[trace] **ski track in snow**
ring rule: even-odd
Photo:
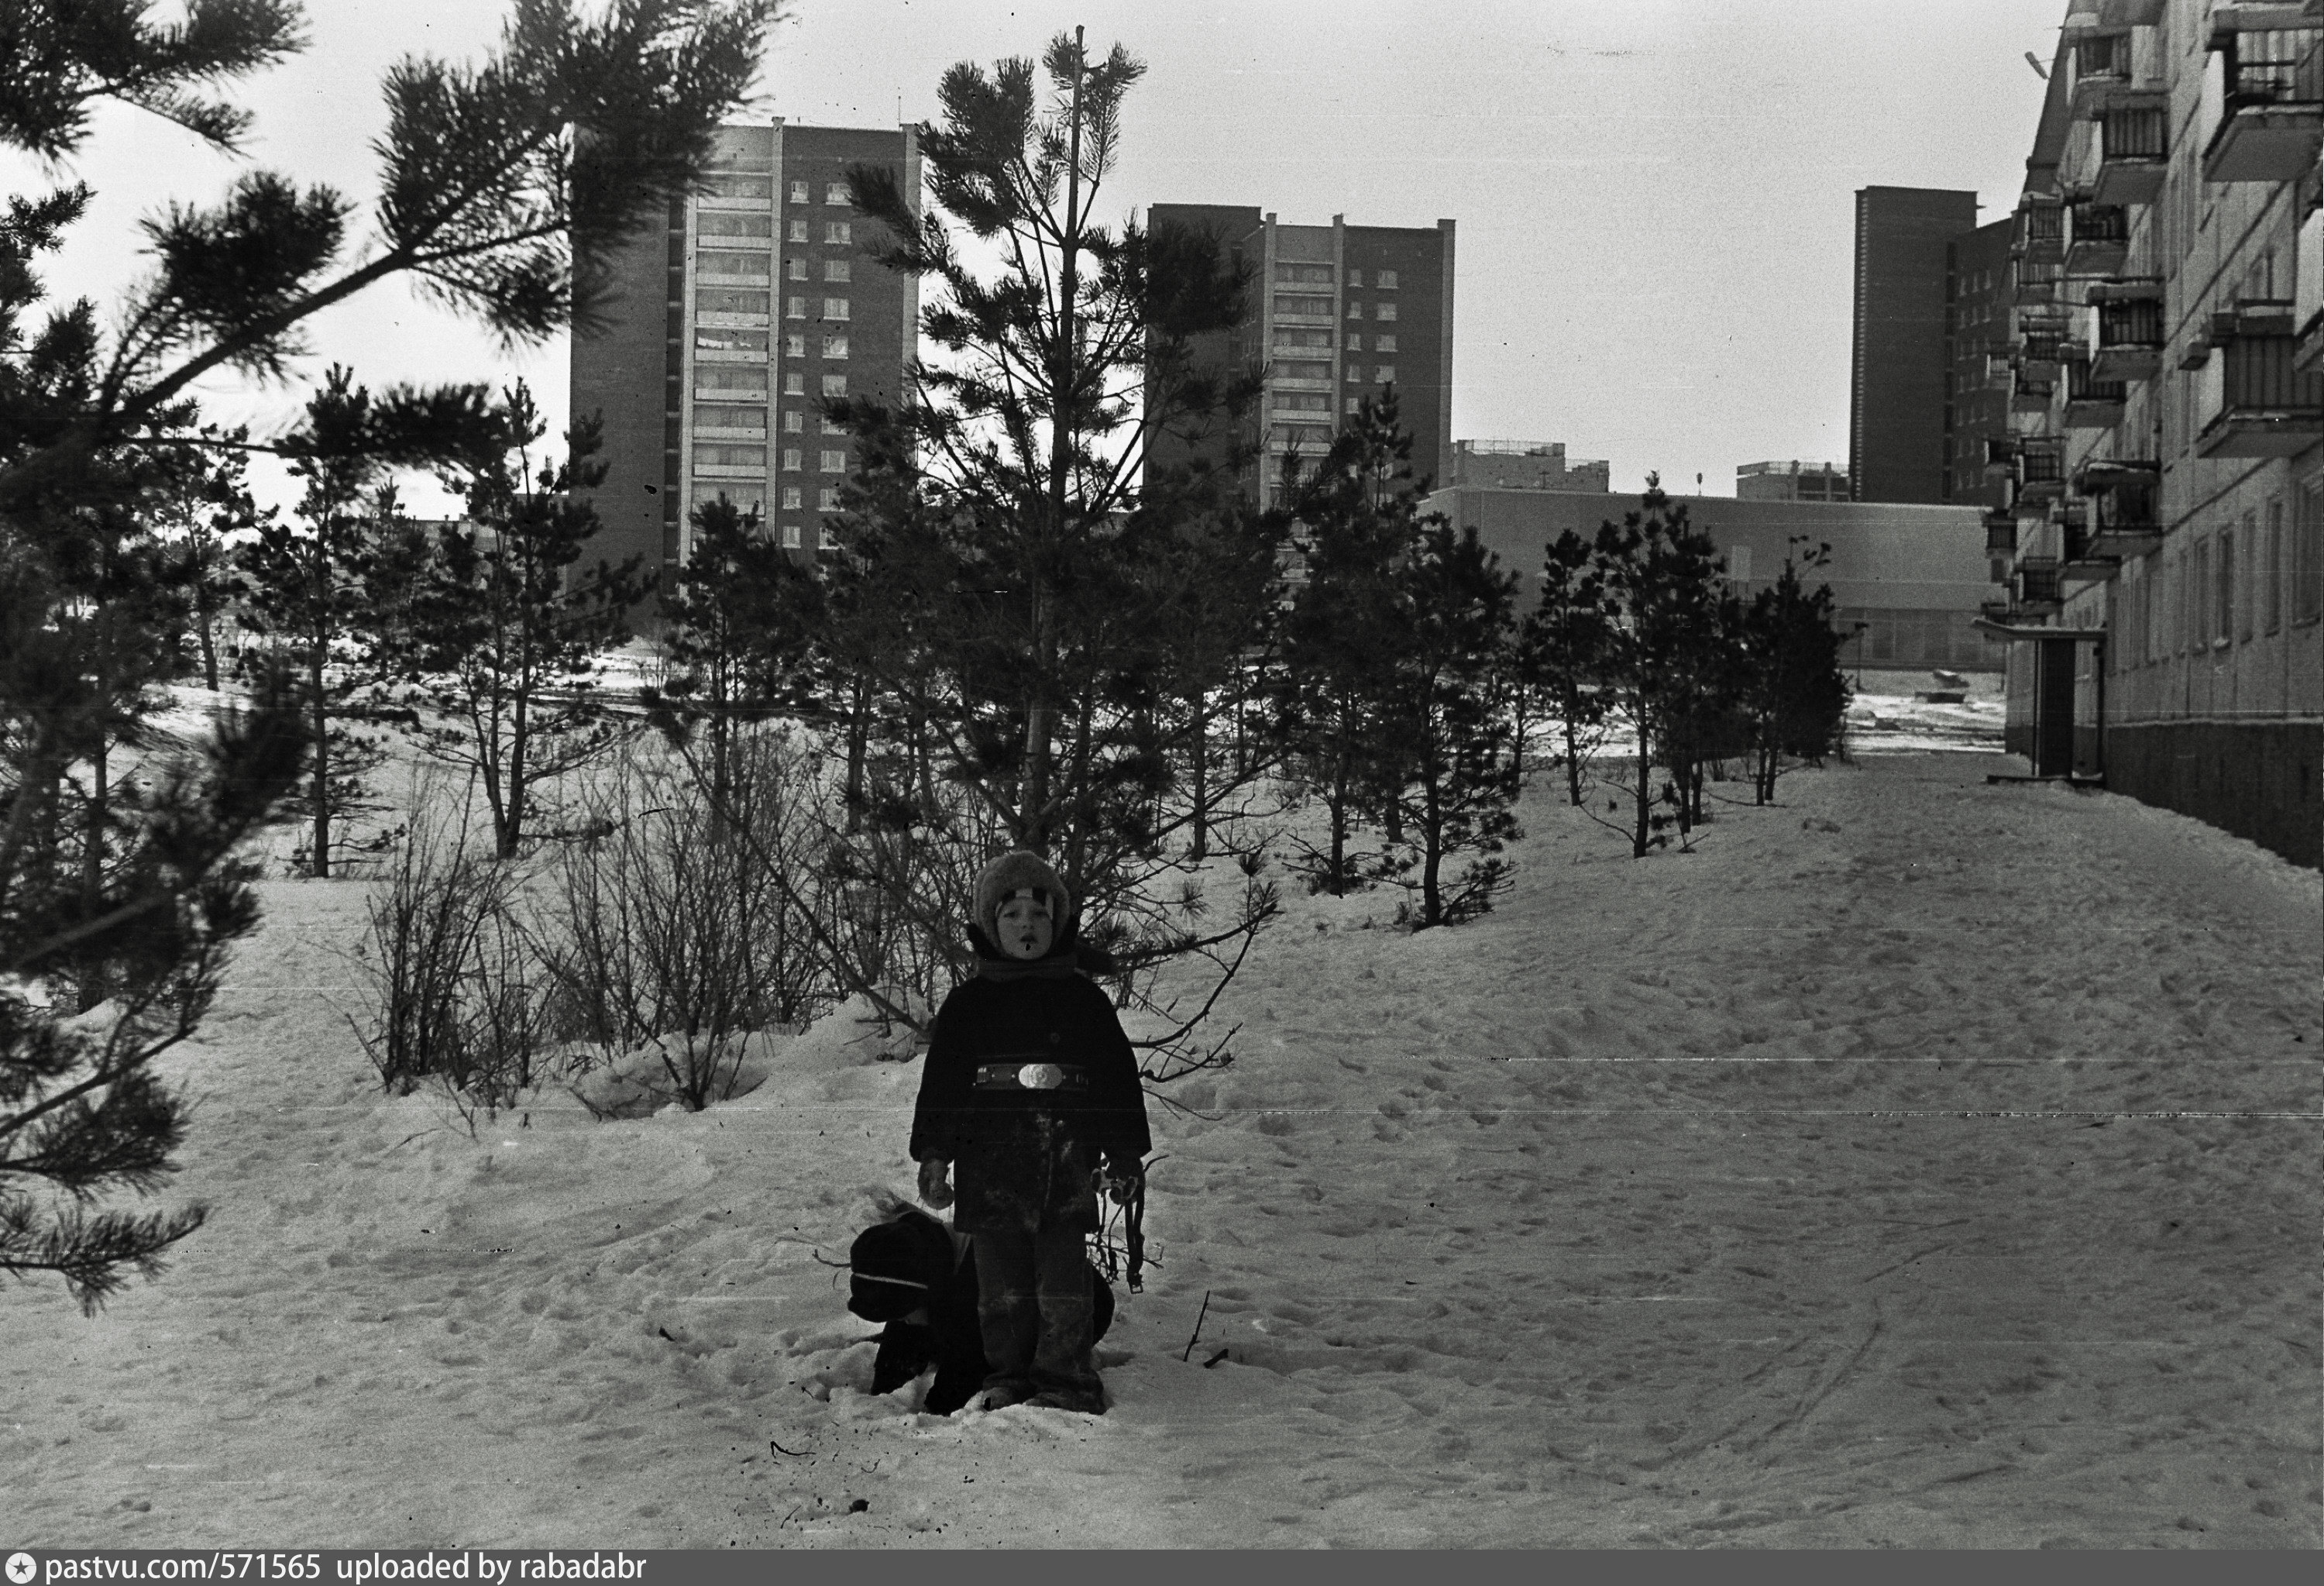
[[[2236,838],[2123,798],[1982,780],[2021,761],[1960,752],[1899,754],[1784,778],[1775,808],[1720,807],[1695,852],[1631,862],[1621,841],[1536,788],[1515,890],[1481,923],[1411,936],[1386,929],[1395,893],[1287,900],[1220,1010],[1242,1028],[1234,1067],[1170,1087],[1200,1118],[1156,1104],[1148,1279],[1100,1351],[1115,1408],[1101,1420],[1025,1407],[945,1420],[866,1393],[872,1351],[834,1272],[877,1188],[909,1186],[903,1146],[918,1066],[885,1061],[844,1017],[795,1039],[759,1091],[704,1113],[600,1125],[557,1093],[469,1131],[438,1102],[381,1097],[347,1022],[362,886],[266,882],[267,917],[199,1037],[170,1065],[198,1102],[170,1199],[213,1208],[159,1283],[134,1285],[89,1322],[50,1283],[0,1289],[12,1367],[0,1385],[0,1542],[45,1546],[2319,1545],[2319,881]]]

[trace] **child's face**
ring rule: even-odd
[[[1001,949],[1012,958],[1024,961],[1035,961],[1046,955],[1054,940],[1054,929],[1047,905],[1033,898],[1018,895],[1004,901],[998,911],[997,921]]]

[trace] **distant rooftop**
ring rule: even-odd
[[[1767,475],[1798,475],[1803,473],[1844,475],[1847,469],[1833,463],[1810,464],[1794,459],[1786,461],[1766,461],[1738,465],[1737,470],[1738,476],[1751,476]]]

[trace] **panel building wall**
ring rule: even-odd
[[[613,298],[600,324],[576,330],[571,362],[572,413],[602,416],[607,475],[593,494],[603,529],[588,555],[619,560],[636,554],[656,574],[681,566],[689,551],[691,513],[700,503],[723,497],[759,518],[785,547],[811,558],[848,470],[852,443],[821,417],[825,398],[844,395],[899,400],[917,343],[918,283],[871,263],[866,249],[877,241],[848,201],[848,171],[856,165],[888,166],[916,202],[920,175],[914,132],[802,127],[777,124],[720,128],[705,192],[673,204],[662,226],[634,242],[615,263]]]
[[[1429,229],[1350,226],[1339,216],[1328,226],[1290,226],[1256,209],[1225,206],[1164,204],[1148,208],[1148,226],[1182,226],[1209,232],[1225,255],[1250,272],[1250,298],[1241,328],[1197,353],[1265,373],[1266,392],[1241,439],[1252,453],[1243,484],[1263,506],[1275,497],[1285,456],[1319,457],[1366,396],[1394,387],[1401,422],[1414,436],[1413,465],[1418,482],[1449,479],[1453,468],[1451,416],[1455,222],[1445,218]],[[1230,447],[1222,441],[1158,447],[1149,466],[1167,466],[1200,454],[1222,461]]]

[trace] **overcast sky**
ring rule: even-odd
[[[1117,215],[1161,200],[1250,204],[1293,224],[1458,224],[1453,433],[1566,443],[1572,456],[1609,459],[1616,490],[1633,491],[1655,469],[1668,488],[1729,495],[1737,465],[1767,458],[1846,461],[1852,193],[1868,184],[1976,189],[1990,219],[2014,206],[2044,86],[2024,56],[2051,60],[2063,0],[1950,0],[1917,6],[1864,0],[1220,0],[1165,5],[1077,0],[796,0],[776,33],[752,119],[881,127],[934,115],[936,79],[953,61],[1038,53],[1053,32],[1084,24],[1093,51],[1120,41],[1150,67],[1128,105],[1122,162],[1107,192]],[[260,118],[251,161],[372,198],[382,69],[406,52],[475,58],[497,36],[503,9],[484,0],[309,0],[311,48],[245,89]],[[566,390],[563,342],[508,355],[469,326],[392,284],[320,318],[294,386],[261,391],[219,383],[208,393],[216,414],[280,429],[329,360],[349,362],[364,382],[527,377],[560,423]],[[100,198],[50,278],[53,291],[110,298],[137,268],[135,218],[169,201],[214,198],[236,166],[152,117],[108,107],[71,172],[90,180]],[[9,191],[26,192],[44,176],[21,159],[8,164]],[[420,511],[446,504],[418,489]]]

